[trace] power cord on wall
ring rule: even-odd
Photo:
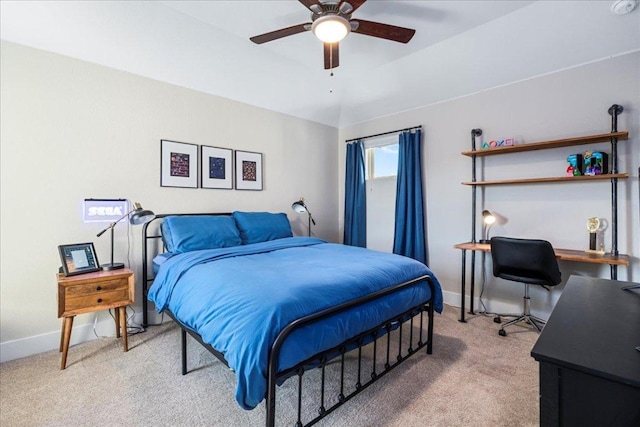
[[[130,269],[131,261],[130,257],[131,253],[131,239],[132,229],[131,224],[128,220],[127,225],[127,264]],[[159,323],[148,324],[145,326],[161,326],[164,321],[164,313],[162,313],[161,318]],[[143,332],[146,330],[141,325],[136,325],[144,330],[139,332]],[[163,251],[165,249],[163,243]],[[128,201],[132,204],[131,200]]]
[[[127,265],[130,269],[131,263],[130,259],[131,245],[131,225],[130,221],[127,221]]]
[[[493,321],[496,323],[502,323],[502,316],[509,317],[517,317],[520,315],[514,314],[508,314],[492,312],[488,311],[482,299],[484,293],[486,282],[486,256],[483,252],[482,259],[482,281],[481,290],[479,298],[479,302],[483,309],[484,310],[477,312],[487,317],[493,317]]]
[[[498,313],[488,311],[484,302],[483,301],[483,295],[485,290],[486,282],[486,255],[483,251],[482,256],[482,265],[481,274],[482,278],[481,291],[479,297],[479,302],[483,309],[484,310],[477,312],[487,317],[494,317],[494,321],[499,322],[499,317]]]
[[[142,325],[135,324],[132,319],[135,315],[135,309],[129,306],[125,310],[125,314],[127,309],[131,309],[132,314],[127,316],[126,322],[127,334],[129,336],[135,335],[147,331]],[[97,312],[94,319],[93,331],[94,335],[98,338],[111,338],[116,336],[116,334],[110,335],[99,335],[96,330],[98,316]],[[114,322],[115,322],[115,316],[111,308],[108,311]]]
[[[147,330],[144,326],[136,324],[132,320],[136,313],[135,309],[130,306],[126,309],[131,309],[132,313],[131,315],[127,316],[126,324],[127,330],[127,335],[129,336],[144,332]],[[130,221],[127,221],[127,267],[131,269],[131,237],[132,229]],[[93,333],[98,338],[111,338],[116,336],[114,335],[99,335],[96,330],[96,327],[98,319],[98,314],[97,312],[94,318]],[[145,326],[159,326],[163,324],[164,320],[164,314],[163,312],[159,323],[148,324]],[[109,309],[109,314],[115,322],[115,317],[111,309]],[[131,205],[133,201],[128,200],[129,204]]]

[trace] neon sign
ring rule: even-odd
[[[129,211],[129,204],[127,199],[84,199],[83,214],[83,218],[84,222],[113,222],[119,219]]]

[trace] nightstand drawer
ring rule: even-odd
[[[93,311],[110,308],[115,304],[128,305],[133,302],[129,299],[129,291],[127,287],[108,291],[103,291],[86,295],[66,298],[65,303],[65,312],[71,312],[82,309],[89,308]]]
[[[91,284],[83,284],[67,286],[64,292],[65,292],[66,298],[72,298],[80,296],[87,296],[87,295],[104,293],[116,290],[128,290],[128,278],[119,278],[117,279]]]
[[[134,303],[134,288],[135,284],[133,272],[127,268],[114,271],[103,271],[68,277],[58,274],[58,317],[67,317],[85,313],[130,305]]]

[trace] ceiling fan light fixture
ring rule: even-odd
[[[349,21],[343,17],[338,15],[328,15],[317,18],[313,23],[311,28],[315,36],[322,41],[326,43],[335,43],[340,41],[346,37],[351,30],[351,27]]]

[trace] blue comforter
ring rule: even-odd
[[[439,282],[424,264],[406,257],[349,246],[328,243],[316,238],[294,237],[228,248],[194,251],[173,256],[162,264],[148,295],[159,312],[168,309],[183,323],[201,335],[202,339],[222,353],[237,377],[236,401],[245,409],[252,409],[262,401],[266,394],[267,360],[268,352],[278,333],[293,320],[368,294],[427,274],[435,284],[434,309],[440,313],[442,309],[442,295]],[[294,331],[282,347],[278,371],[284,370],[321,351],[336,346],[348,338],[373,327],[385,320],[429,298],[431,292],[427,283],[423,282],[392,295]]]

